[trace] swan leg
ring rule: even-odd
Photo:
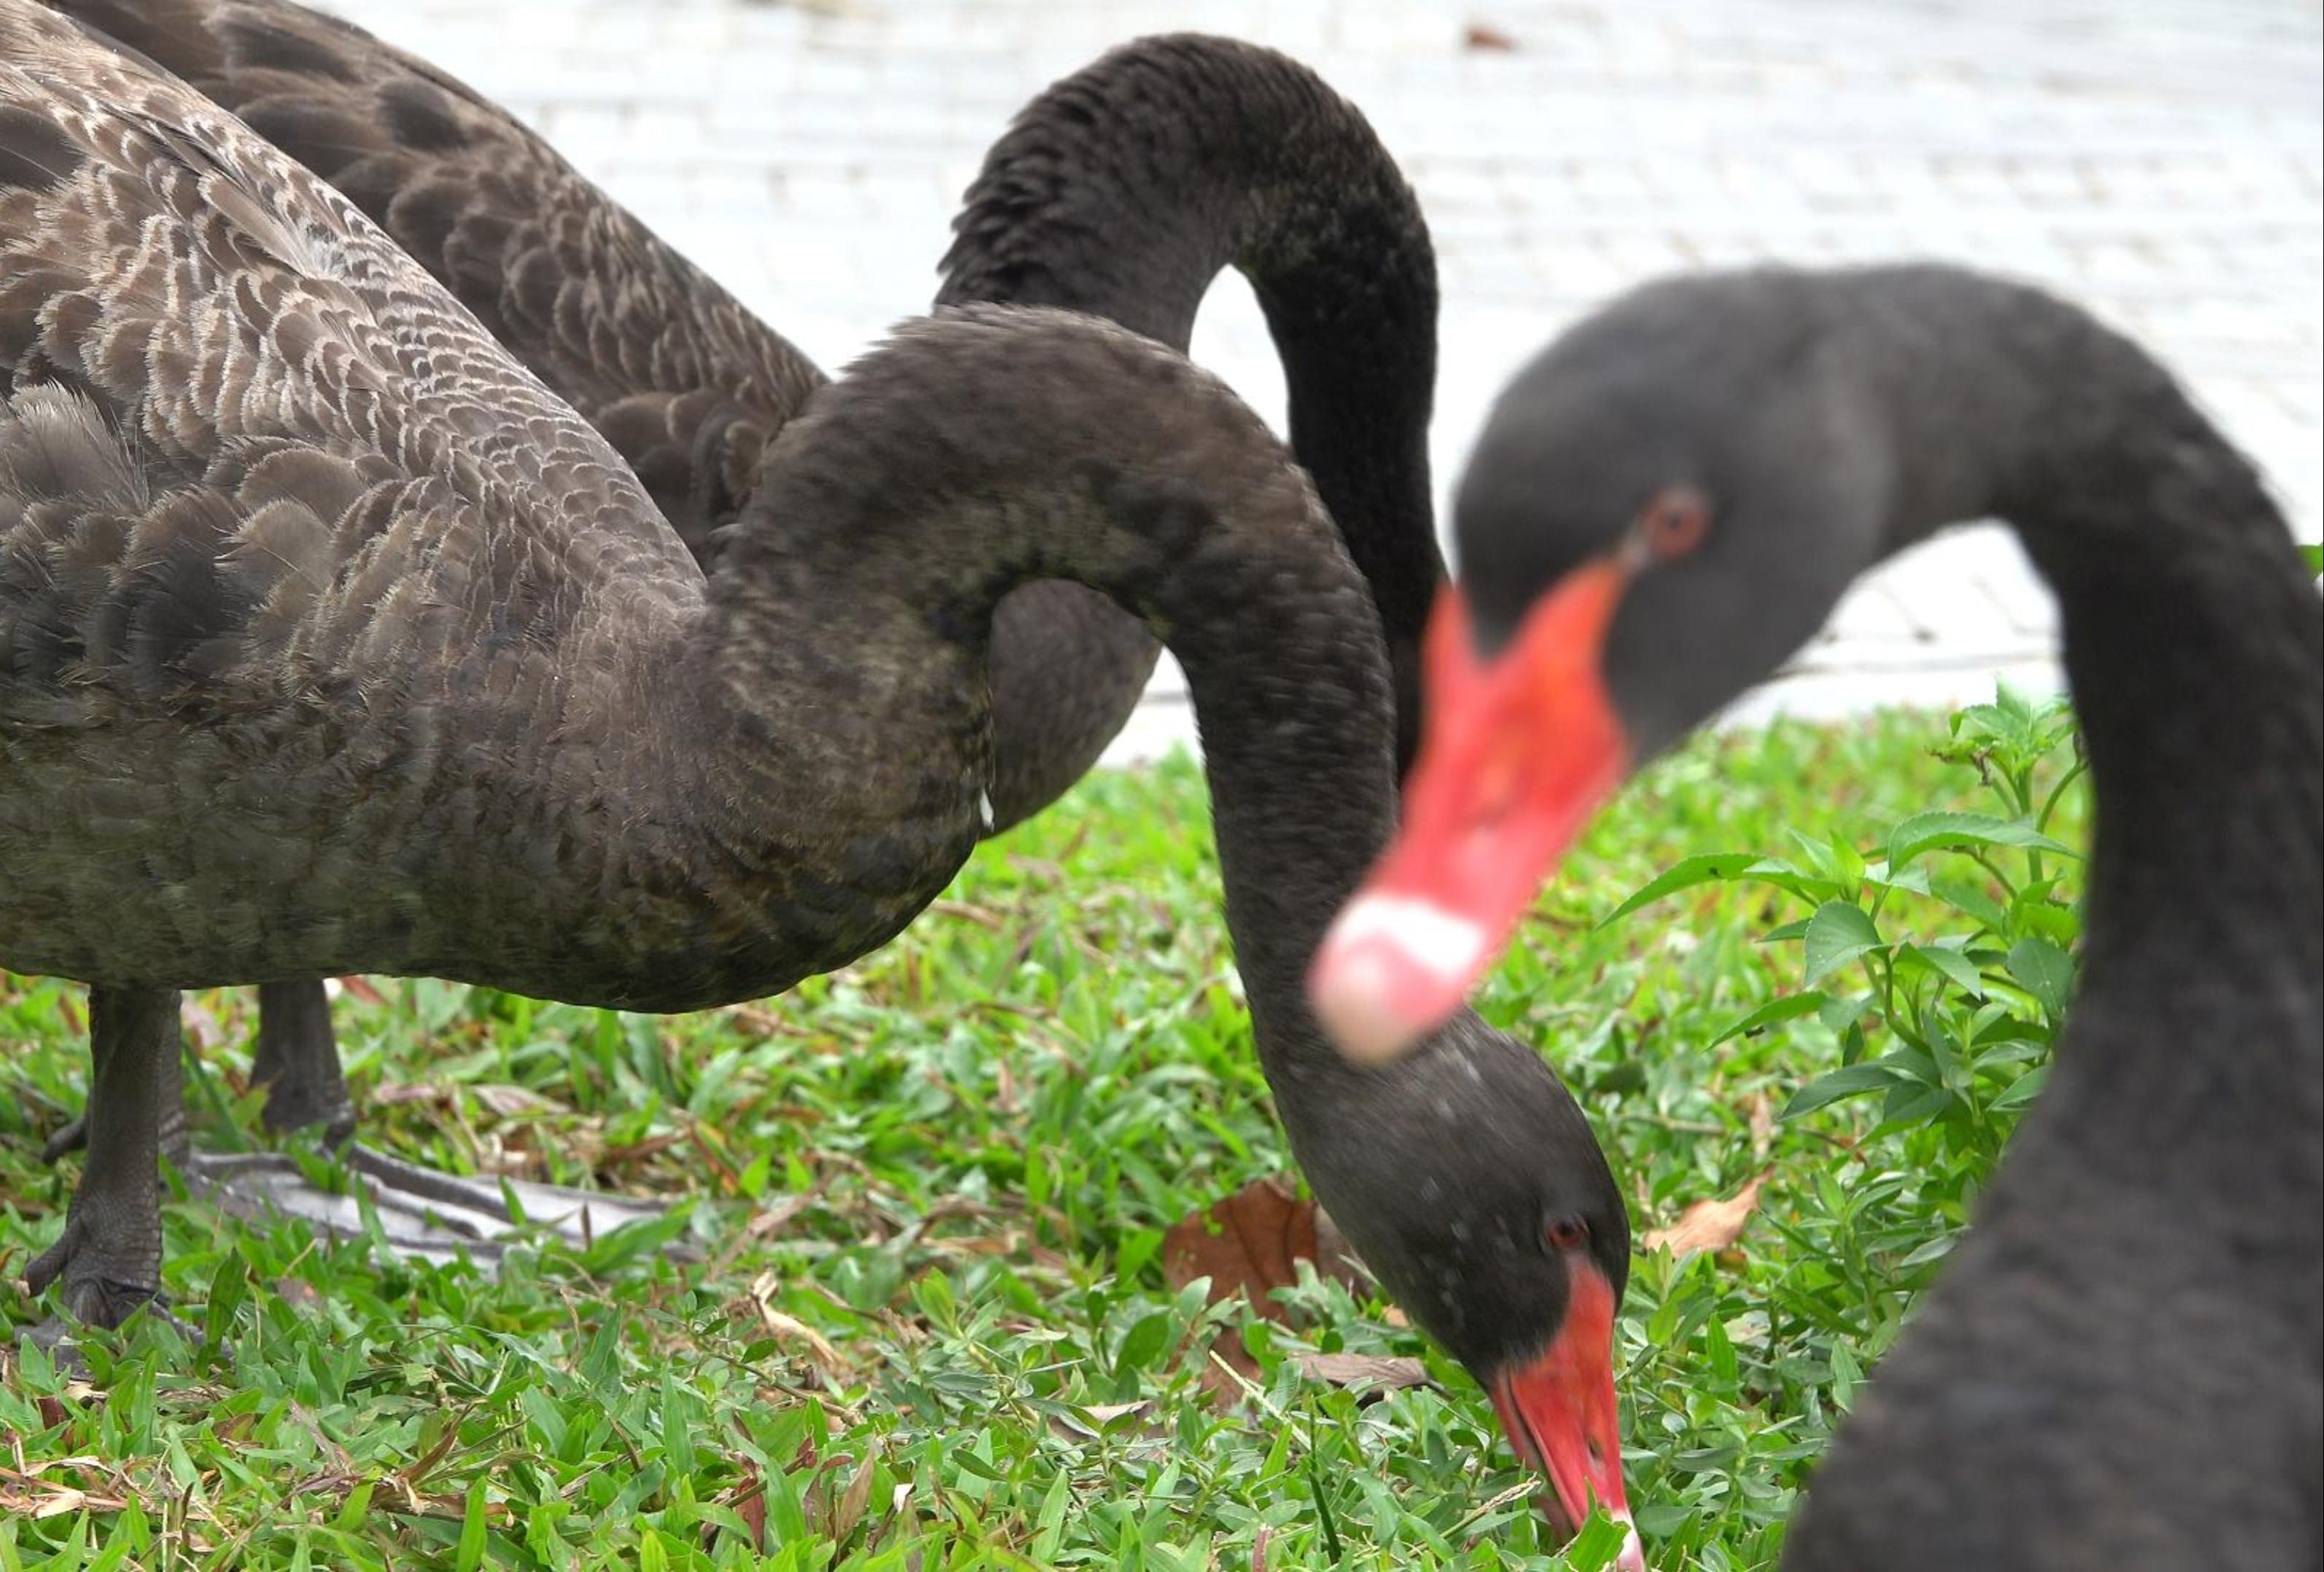
[[[326,990],[320,980],[262,985],[259,989],[260,1020],[252,1079],[268,1089],[262,1119],[269,1132],[279,1134],[321,1124],[327,1142],[335,1146],[352,1135],[356,1118],[339,1061]],[[87,1146],[90,1119],[86,1112],[58,1130],[42,1147],[40,1159],[50,1165]],[[161,1147],[175,1159],[183,1159],[188,1148],[181,1097],[165,1108]]]
[[[280,1134],[321,1124],[326,1143],[335,1148],[352,1135],[357,1118],[344,1077],[332,1023],[327,993],[319,978],[261,985],[258,994],[261,1013],[251,1080],[267,1090],[262,1120],[269,1133]]]
[[[152,1149],[167,1152],[191,1193],[219,1208],[259,1221],[299,1216],[330,1235],[377,1235],[396,1253],[444,1262],[464,1254],[490,1271],[511,1240],[537,1231],[553,1234],[581,1248],[620,1225],[663,1216],[664,1207],[641,1200],[526,1181],[452,1175],[393,1158],[349,1140],[356,1119],[340,1067],[326,992],[318,980],[263,985],[253,1080],[267,1086],[264,1122],[276,1133],[320,1124],[322,1152],[341,1169],[334,1182],[318,1183],[299,1161],[282,1153],[191,1151],[185,1121],[175,992],[149,1007],[168,1016],[132,1015],[165,990],[92,990],[92,1017],[109,1023],[92,1036],[97,1063],[88,1113],[50,1140],[42,1154],[50,1161],[88,1144],[106,1098],[117,1096],[151,1105],[124,1107],[123,1117],[152,1120],[147,1175]],[[89,1228],[69,1220],[67,1234],[35,1266],[45,1284],[91,1245]],[[76,1315],[108,1326],[114,1310],[92,1287],[76,1290],[68,1273],[68,1308]],[[110,1208],[119,1167],[92,1159],[82,1183]],[[135,1056],[115,1051],[124,1036],[135,1038]],[[92,1299],[96,1313],[85,1315],[69,1295]],[[154,1211],[154,1271],[159,1271],[158,1210]]]
[[[69,1321],[112,1328],[160,1299],[162,1243],[156,1179],[159,1151],[181,1098],[177,991],[170,988],[99,985],[90,990],[92,1087],[87,1120],[88,1158],[59,1239],[27,1267],[25,1283],[33,1294],[60,1283],[60,1308]],[[51,1345],[69,1338],[70,1325],[55,1319],[31,1334]]]

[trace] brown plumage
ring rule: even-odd
[[[1351,1070],[1322,1040],[1299,985],[1317,934],[1382,843],[1395,814],[1388,670],[1370,597],[1305,478],[1247,409],[1167,347],[1082,316],[987,306],[908,326],[783,430],[709,581],[613,451],[337,193],[195,94],[108,51],[29,0],[0,4],[0,965],[89,979],[97,1075],[88,1163],[62,1238],[27,1274],[81,1316],[116,1320],[156,1290],[155,1112],[176,1054],[174,989],[356,970],[428,973],[585,1003],[680,1011],[765,994],[882,942],[938,892],[974,844],[993,760],[985,677],[994,606],[1017,583],[1071,574],[1162,629],[1187,670],[1204,732],[1229,915],[1264,1066],[1309,1179],[1390,1292],[1487,1382],[1536,1363],[1564,1329],[1576,1272],[1618,1298],[1628,1254],[1621,1199],[1577,1109],[1536,1054],[1465,1015],[1389,1072]],[[1587,1224],[1589,1261],[1544,1240],[1544,1218]]]
[[[1443,566],[1434,535],[1425,440],[1434,375],[1434,278],[1427,232],[1411,192],[1358,111],[1295,60],[1234,41],[1188,35],[1143,40],[1056,84],[1028,106],[988,158],[958,221],[941,301],[1054,304],[1110,317],[1184,351],[1200,299],[1220,269],[1238,264],[1252,277],[1285,356],[1295,441],[1380,605],[1397,684],[1399,764],[1417,738],[1414,679],[1420,631]],[[767,442],[826,379],[808,360],[507,114],[444,72],[348,23],[280,0],[47,0],[191,83],[351,199],[615,447],[705,567],[757,480]],[[1004,596],[993,634],[991,828],[1005,828],[1051,801],[1092,765],[1137,702],[1158,646],[1136,621],[1085,587],[1051,580]],[[276,1129],[324,1121],[343,1134],[354,1122],[320,998],[282,984],[266,990],[254,1077],[270,1087],[266,1122]]]

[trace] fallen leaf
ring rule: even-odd
[[[1416,1358],[1380,1356],[1342,1353],[1304,1353],[1296,1355],[1297,1367],[1305,1376],[1333,1385],[1351,1389],[1385,1391],[1427,1385],[1431,1379],[1423,1362]]]
[[[754,1466],[747,1461],[742,1461],[742,1481],[729,1491],[724,1503],[742,1521],[750,1537],[750,1545],[754,1553],[765,1550],[767,1510],[764,1482]],[[709,1537],[715,1540],[715,1529],[708,1530]]]
[[[829,1538],[843,1546],[866,1514],[873,1479],[875,1454],[868,1447],[847,1488],[834,1511],[829,1526]]]
[[[485,1084],[473,1087],[471,1090],[477,1101],[492,1113],[503,1118],[552,1110],[557,1105],[547,1098],[522,1087],[499,1084]]]
[[[391,1105],[407,1104],[449,1102],[454,1095],[449,1086],[423,1082],[381,1085],[367,1093],[367,1100],[374,1105]]]
[[[1167,1233],[1162,1253],[1166,1280],[1174,1290],[1207,1276],[1211,1303],[1241,1294],[1262,1318],[1289,1326],[1290,1312],[1274,1295],[1275,1290],[1298,1282],[1297,1262],[1310,1262],[1318,1274],[1363,1292],[1370,1280],[1334,1224],[1314,1201],[1300,1197],[1290,1175],[1276,1175],[1253,1181],[1230,1197],[1181,1220]],[[1241,1400],[1259,1374],[1259,1366],[1231,1327],[1216,1336],[1198,1381],[1217,1404],[1226,1408]]]
[[[1711,1198],[1692,1203],[1671,1227],[1648,1231],[1640,1241],[1642,1250],[1665,1249],[1680,1255],[1708,1250],[1725,1250],[1736,1243],[1757,1207],[1761,1189],[1773,1170],[1766,1170],[1753,1177],[1733,1196],[1725,1199]]]
[[[1512,35],[1494,26],[1480,23],[1471,24],[1466,29],[1463,40],[1464,47],[1471,51],[1499,52],[1514,51],[1517,42]]]
[[[1290,1317],[1273,1291],[1297,1282],[1297,1262],[1312,1262],[1317,1273],[1360,1291],[1368,1282],[1349,1245],[1314,1200],[1300,1197],[1289,1176],[1277,1175],[1253,1181],[1228,1197],[1179,1221],[1167,1232],[1162,1250],[1166,1280],[1175,1290],[1203,1276],[1211,1279],[1210,1299],[1213,1302],[1241,1293],[1264,1318],[1287,1324]]]
[[[773,1307],[772,1300],[783,1286],[780,1275],[770,1270],[753,1282],[750,1299],[762,1326],[779,1339],[805,1343],[810,1359],[828,1376],[844,1376],[849,1366],[832,1342],[808,1325]]]
[[[352,976],[335,979],[340,988],[348,995],[366,1004],[383,1005],[387,1003],[385,996],[364,976]]]

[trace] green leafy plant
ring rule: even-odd
[[[2064,701],[2034,701],[2004,686],[1994,701],[1956,713],[1936,757],[1974,767],[2001,809],[1915,812],[1871,834],[1821,839],[1794,830],[1790,855],[1709,854],[1688,857],[1631,895],[1609,920],[1623,918],[1669,894],[1711,880],[1768,885],[1807,910],[1760,936],[1762,944],[1798,944],[1802,957],[1801,985],[1729,1023],[1719,1041],[1813,1014],[1840,1040],[1842,1063],[1798,1087],[1782,1113],[1788,1120],[1846,1098],[1880,1096],[1882,1124],[1949,1124],[1979,1145],[1997,1148],[2015,1113],[2037,1094],[2072,991],[2079,916],[2065,891],[2080,854],[2050,833],[2061,802],[2085,770]]]
[[[1555,1548],[1482,1394],[1379,1301],[1334,1281],[1301,1283],[1294,1327],[1169,1285],[1161,1245],[1173,1223],[1290,1162],[1255,1060],[1223,928],[1201,772],[1185,760],[1090,780],[1064,804],[980,851],[944,902],[886,949],[778,1000],[691,1017],[626,1016],[433,982],[380,979],[336,1012],[369,1141],[431,1162],[689,1200],[700,1262],[680,1266],[621,1236],[517,1249],[495,1279],[170,1199],[168,1283],[202,1351],[158,1323],[88,1339],[92,1381],[77,1382],[14,1336],[46,1313],[15,1281],[60,1225],[77,1168],[41,1165],[40,1144],[86,1096],[85,1000],[73,985],[0,976],[0,1570],[39,1567],[951,1569],[1085,1567],[1584,1572],[1613,1553],[1608,1529]],[[2065,981],[2034,938],[2070,956],[2075,892],[2082,810],[2062,715],[2007,695],[1952,722],[1914,713],[1702,737],[1655,766],[1609,809],[1543,898],[1479,1008],[1545,1051],[1580,1096],[1647,1229],[1768,1175],[1757,1210],[1731,1250],[1639,1255],[1619,1321],[1629,1493],[1657,1572],[1772,1568],[1796,1490],[1958,1230],[2046,1052]],[[189,997],[220,1113],[250,1133],[248,994],[210,990]],[[1313,1353],[1425,1361],[1430,1384],[1360,1393],[1308,1373]],[[1231,1408],[1204,1382],[1221,1335],[1240,1340],[1258,1368]],[[1826,1077],[1877,1067],[1883,1084],[1812,1101]],[[1939,1035],[1933,1082],[1892,1056]]]

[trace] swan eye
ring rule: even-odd
[[[1710,531],[1710,503],[1698,492],[1688,486],[1673,486],[1657,493],[1637,517],[1637,537],[1651,559],[1665,562],[1697,550]]]
[[[1545,1229],[1546,1241],[1552,1248],[1561,1251],[1579,1250],[1590,1241],[1591,1230],[1587,1221],[1577,1216],[1568,1216],[1552,1219]]]

